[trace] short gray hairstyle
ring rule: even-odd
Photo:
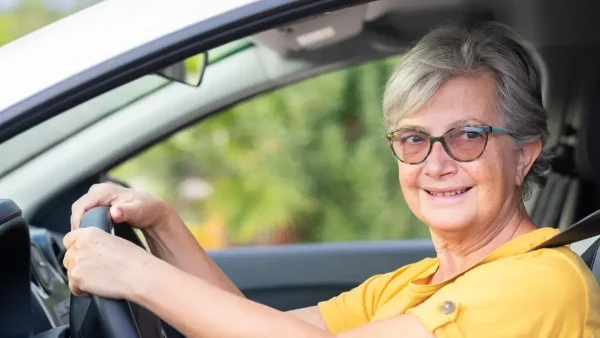
[[[386,127],[390,130],[397,126],[401,118],[416,111],[428,101],[441,86],[449,79],[456,76],[478,76],[484,74],[492,74],[496,82],[497,102],[497,110],[504,126],[513,132],[512,139],[518,147],[528,142],[540,139],[545,146],[548,137],[547,114],[542,102],[542,81],[540,71],[532,53],[516,33],[504,25],[493,23],[489,23],[472,29],[465,29],[452,26],[445,26],[432,31],[425,36],[405,54],[387,83],[383,99],[383,108]],[[544,149],[527,175],[523,184],[523,198],[530,198],[531,184],[545,185],[550,168],[551,154]]]

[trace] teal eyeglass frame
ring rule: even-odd
[[[501,127],[485,126],[474,126],[469,125],[465,126],[462,126],[449,129],[442,136],[432,136],[423,131],[413,128],[400,128],[392,130],[386,133],[386,138],[394,156],[398,160],[404,163],[417,165],[424,162],[431,153],[434,143],[439,141],[448,155],[453,159],[459,162],[471,162],[477,160],[484,152],[487,146],[489,135],[493,133],[498,133],[511,135],[512,131]],[[394,149],[393,141],[393,135],[399,131],[414,131],[422,134],[430,140],[429,149],[423,159],[417,162],[407,162],[400,158]],[[485,139],[481,152],[474,158],[465,160],[456,158],[452,153],[445,140],[445,136],[449,133],[457,129],[461,129],[467,131],[482,133]]]

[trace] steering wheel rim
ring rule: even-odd
[[[141,335],[129,304],[126,300],[110,299],[94,295],[90,295],[92,305],[96,311],[97,317],[105,337],[112,338],[140,338]],[[83,297],[76,296],[72,294],[71,296],[70,319],[70,325],[73,337],[87,337],[98,334],[98,332],[91,332],[83,333],[85,324],[89,329],[85,331],[97,331],[89,327],[96,327],[90,320],[88,315],[90,311],[90,300]],[[113,227],[113,223],[109,213],[110,206],[102,206],[93,208],[86,212],[81,220],[80,227],[83,228],[95,227],[109,233]],[[84,316],[76,315],[80,311],[85,311]]]

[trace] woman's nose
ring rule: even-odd
[[[432,147],[431,151],[424,164],[423,172],[427,175],[431,177],[439,177],[451,174],[456,173],[457,168],[455,160],[450,157],[444,148],[441,142],[435,142]]]

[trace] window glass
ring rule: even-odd
[[[163,198],[180,213],[201,244],[208,248],[242,245],[402,239],[428,236],[427,230],[412,214],[406,205],[398,183],[397,165],[385,140],[381,109],[381,99],[386,81],[398,59],[392,58],[372,62],[319,76],[255,97],[206,119],[174,135],[110,171],[111,176]]]

